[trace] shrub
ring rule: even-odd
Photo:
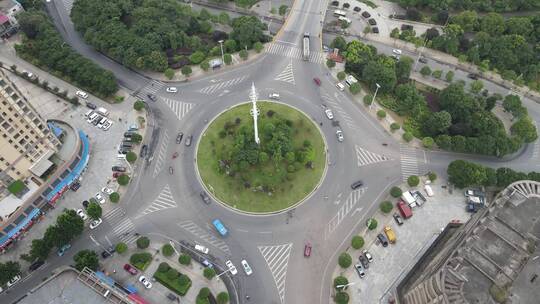
[[[432,72],[432,76],[435,78],[440,79],[442,75],[442,71],[440,70],[436,70]]]
[[[130,163],[134,163],[137,159],[137,154],[135,152],[131,151],[129,151],[126,155],[126,160]]]
[[[355,95],[359,93],[360,93],[361,89],[361,87],[359,83],[356,83],[352,84],[349,88],[351,94]]]
[[[190,60],[192,64],[199,64],[205,59],[205,55],[204,53],[200,51],[196,51],[189,56],[189,60]]]
[[[421,75],[425,77],[431,74],[432,73],[430,68],[428,67],[430,66],[423,66],[420,71]]]
[[[437,175],[436,173],[431,171],[431,172],[428,173],[428,177],[431,182],[433,182],[437,179]]]
[[[454,76],[454,72],[452,71],[448,71],[445,76],[447,82],[452,82]]]
[[[204,71],[208,71],[210,67],[210,65],[208,60],[204,60],[200,65],[201,69]]]
[[[365,106],[370,106],[372,103],[373,99],[373,95],[368,94],[363,97],[363,102]]]
[[[167,257],[172,256],[174,252],[174,248],[169,244],[164,244],[162,248],[162,254]]]
[[[343,285],[347,285],[349,283],[347,278],[343,276],[339,276],[335,278],[334,277],[333,285],[336,290],[338,290],[340,289],[336,286]]]
[[[174,70],[170,68],[167,68],[164,73],[165,77],[167,77],[169,80],[173,78],[175,73],[174,74]]]
[[[232,62],[232,56],[229,54],[224,54],[223,58],[224,60],[224,62],[226,65],[230,65]]]
[[[380,205],[380,209],[383,213],[387,214],[391,212],[393,208],[393,206],[391,202],[389,201],[383,201]]]
[[[358,249],[362,248],[365,242],[363,238],[360,236],[356,235],[354,235],[351,241],[351,245],[354,249]]]
[[[126,252],[128,248],[127,244],[123,243],[124,242],[120,242],[118,243],[117,243],[115,247],[115,251],[120,254],[122,254]]]
[[[140,252],[142,253],[137,253],[133,254],[130,258],[130,263],[137,268],[143,271],[146,267],[148,262],[152,259],[152,255],[150,253],[146,252]]]
[[[344,78],[345,80],[346,75],[347,74],[343,71],[341,71],[337,73],[337,77],[341,82]]]
[[[378,223],[376,219],[372,218],[368,219],[366,223],[367,227],[369,230],[373,230],[377,228]]]
[[[190,66],[185,66],[181,68],[181,72],[184,76],[188,77],[190,74],[191,76],[192,70]]]
[[[141,135],[137,133],[133,134],[131,138],[132,142],[136,143],[140,143],[142,140],[142,135]]]
[[[352,259],[350,255],[348,253],[344,252],[339,256],[338,260],[338,264],[339,264],[341,268],[348,268],[352,263]]]
[[[337,304],[347,304],[349,301],[349,295],[345,292],[344,292],[341,291],[336,293],[334,300]]]
[[[394,122],[394,124],[393,122],[390,126],[391,131],[394,132],[397,130],[399,130],[401,128],[399,124]]]
[[[406,142],[410,142],[413,138],[413,135],[409,132],[405,132],[402,136],[402,137]]]
[[[119,201],[120,197],[119,193],[115,192],[114,192],[109,195],[109,197],[110,201],[114,203],[117,203]]]
[[[420,182],[419,177],[415,175],[412,175],[407,178],[407,182],[410,187],[414,187],[418,186],[419,182]]]
[[[254,50],[258,53],[259,53],[263,50],[264,46],[263,45],[261,42],[255,42],[253,45]]]
[[[203,271],[203,272],[204,277],[210,280],[215,277],[216,273],[216,271],[212,268],[206,267]]]
[[[244,49],[239,52],[239,56],[244,60],[246,60],[248,58],[248,54],[247,50]]]
[[[208,298],[210,294],[210,291],[208,287],[204,287],[202,288],[201,288],[197,296],[199,298],[205,299],[203,298]]]
[[[382,119],[386,117],[386,112],[383,110],[378,110],[377,113],[377,117],[380,119]]]
[[[395,186],[391,188],[390,193],[392,197],[397,198],[401,196],[402,195],[402,191],[401,188],[400,188],[396,186]]]
[[[134,104],[134,108],[136,111],[140,111],[145,108],[145,103],[141,100],[137,100]]]
[[[143,237],[138,238],[136,242],[138,248],[141,249],[145,249],[149,247],[150,241],[147,237],[141,236]]]
[[[171,269],[170,265],[168,263],[164,262],[163,262],[159,264],[158,269],[157,271],[160,272],[165,273],[170,269]]]
[[[229,294],[227,292],[223,291],[224,292],[220,292],[217,296],[217,300],[216,298],[218,304],[225,304],[229,302]]]
[[[425,137],[422,139],[422,143],[424,147],[429,149],[433,147],[434,143],[434,139],[431,137]]]
[[[176,269],[172,268],[171,268],[166,272],[166,276],[169,280],[173,280],[176,279],[179,275],[178,271]]]
[[[130,177],[129,176],[125,174],[121,174],[117,179],[118,184],[122,186],[126,186],[129,182],[130,181]]]
[[[178,260],[180,264],[185,265],[189,265],[191,262],[191,256],[187,254],[183,254],[181,255],[180,255]]]
[[[288,7],[287,5],[281,5],[278,10],[280,16],[284,16],[286,14]]]
[[[326,62],[326,66],[329,68],[332,68],[336,66],[336,65],[335,61],[334,61],[330,59],[329,58]]]

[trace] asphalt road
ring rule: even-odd
[[[141,171],[131,185],[130,193],[123,201],[123,218],[128,219],[137,233],[177,240],[187,240],[207,246],[221,264],[230,258],[240,271],[235,277],[242,303],[327,303],[330,296],[331,272],[337,261],[337,254],[349,245],[351,233],[377,210],[380,199],[393,184],[401,183],[405,175],[425,173],[431,169],[444,176],[448,162],[457,158],[475,159],[489,165],[503,165],[526,170],[530,169],[530,159],[536,156],[531,146],[507,162],[496,159],[410,149],[393,140],[386,131],[344,92],[338,90],[323,64],[320,39],[322,14],[326,9],[326,1],[297,0],[286,23],[272,44],[273,49],[255,60],[237,68],[185,83],[166,84],[148,79],[123,67],[87,46],[75,31],[62,2],[47,2],[48,11],[67,42],[78,51],[114,73],[122,86],[144,99],[147,93],[158,95],[158,102],[148,102],[153,115],[153,129],[159,129],[159,137],[151,152],[151,163],[141,167]],[[323,182],[310,198],[290,212],[265,216],[250,216],[237,213],[215,202],[209,205],[204,204],[198,194],[203,189],[195,174],[195,146],[205,125],[214,117],[227,108],[249,100],[249,92],[252,82],[256,86],[261,100],[273,92],[280,93],[282,102],[299,108],[318,123],[322,123],[321,129],[328,144],[328,170]],[[54,267],[71,260],[69,256],[63,259],[51,258],[43,271],[39,271],[12,291],[10,297],[16,298],[24,293]],[[99,246],[107,246],[108,239],[117,242],[124,236],[113,234],[120,223],[105,216],[105,221],[93,234]],[[335,134],[336,130],[324,116],[323,110],[325,106],[332,109],[345,135],[344,143],[338,143]],[[310,32],[312,56],[309,62],[300,59],[301,40],[305,32]],[[221,239],[211,226],[211,221],[218,217],[230,230],[229,236]],[[178,131],[194,136],[194,144],[190,147],[174,143]],[[242,272],[240,260],[245,258],[251,265],[255,273],[248,277]],[[312,257],[304,259],[303,251],[306,241],[313,245]],[[73,245],[72,254],[88,242],[88,235]],[[355,191],[351,190],[350,183],[363,179],[364,187]],[[525,100],[534,119],[538,120],[539,111],[532,106],[531,101]],[[393,46],[377,45],[378,50],[389,54]],[[177,87],[180,92],[172,94],[165,91],[168,85]],[[432,69],[452,68],[429,61]],[[495,91],[502,89],[495,84],[486,84],[486,88]],[[457,71],[455,78],[467,80],[465,73]],[[321,87],[314,84],[313,77],[321,78]],[[171,155],[178,151],[179,157],[173,160]],[[160,204],[167,197],[169,205]],[[169,174],[169,167],[173,168],[174,174]]]

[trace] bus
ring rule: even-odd
[[[228,232],[227,228],[225,228],[225,227],[219,219],[214,219],[213,222],[212,222],[215,228],[220,234],[222,236],[226,236]]]
[[[309,37],[310,36],[309,33],[305,32],[303,38],[303,60],[308,61],[309,59],[310,54],[309,41],[310,40]]]

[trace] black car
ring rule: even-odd
[[[377,24],[375,19],[372,18],[368,20],[368,23],[371,25],[376,25]]]
[[[419,60],[419,62],[426,64],[428,61],[425,57],[420,57]]]
[[[44,264],[44,261],[39,260],[35,262],[30,265],[29,268],[30,271],[34,271],[36,270]]]
[[[186,146],[191,146],[193,136],[192,135],[188,135],[190,136],[187,136],[185,143]]]
[[[372,32],[375,33],[379,33],[379,31],[378,27],[372,27]]]
[[[122,147],[131,148],[133,147],[133,144],[130,142],[126,141],[122,141],[121,145]]]
[[[474,80],[478,80],[479,76],[478,74],[471,73],[467,75],[467,77]]]
[[[94,110],[98,107],[96,105],[92,103],[87,101],[86,104],[87,107],[93,110]]]
[[[175,294],[169,293],[168,292],[167,298],[172,301],[176,301],[178,300],[177,296],[173,295]]]
[[[339,1],[332,1],[331,5],[333,6],[337,6],[335,7],[339,6]]]
[[[356,12],[360,12],[361,10],[361,8],[357,6],[356,7],[355,6],[353,10]]]
[[[399,214],[395,213],[394,213],[393,217],[396,222],[398,225],[402,225],[404,223],[402,218]]]
[[[200,195],[202,199],[206,204],[210,204],[211,202],[210,198],[206,192],[202,191],[201,193],[200,191]]]
[[[183,133],[181,132],[179,132],[176,138],[176,144],[180,144],[183,137]]]
[[[87,209],[89,205],[89,201],[85,200],[82,202],[83,207],[86,209]]]
[[[360,15],[363,15],[361,16],[365,18],[369,18],[372,16],[366,11],[365,11]]]
[[[156,95],[151,94],[147,94],[148,98],[152,101],[156,102],[157,100],[157,99]]]
[[[359,256],[359,260],[361,264],[362,264],[365,269],[368,269],[369,267],[369,263],[366,257],[362,254]]]
[[[146,156],[148,148],[148,147],[146,144],[142,146],[140,152],[140,154],[139,154],[141,158],[144,158]]]
[[[358,181],[354,182],[352,185],[351,183],[351,187],[354,191],[355,190],[360,187],[363,186],[363,182],[361,181]]]
[[[113,166],[112,169],[113,172],[126,172],[127,168],[122,166]]]
[[[112,256],[112,255],[115,251],[114,247],[109,247],[108,249],[103,251],[101,254],[101,256],[105,259],[111,256]]]
[[[388,245],[388,240],[386,236],[384,234],[380,233],[377,236],[377,238],[381,243],[383,246],[383,247],[387,247]]]
[[[124,137],[129,138],[130,138],[135,134],[137,133],[135,132],[127,131],[129,132],[125,132],[124,135]]]
[[[76,182],[70,185],[70,189],[73,191],[77,191],[80,187],[82,185],[78,182]]]

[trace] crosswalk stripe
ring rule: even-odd
[[[245,75],[240,77],[239,77],[229,80],[215,84],[205,87],[199,90],[200,93],[210,95],[221,89],[236,85],[244,81],[248,76],[249,75]]]
[[[266,53],[297,59],[303,59],[303,51],[301,48],[288,46],[277,42],[267,43],[266,49]],[[324,53],[318,52],[311,52],[309,58],[309,62],[319,63],[320,64],[324,62]]]
[[[339,225],[345,218],[353,209],[356,205],[367,189],[365,186],[361,188],[350,192],[350,193],[347,197],[344,204],[339,208],[337,213],[334,216],[328,223],[325,232],[325,239],[328,239],[332,233],[336,230]],[[341,201],[339,200],[336,202],[338,203]]]
[[[294,76],[292,61],[291,61],[280,74],[279,74],[273,79],[275,80],[287,82],[292,84],[295,85],[295,81]]]
[[[364,166],[376,163],[386,161],[391,159],[383,155],[379,155],[372,152],[366,150],[362,148],[357,145],[355,145],[355,149],[357,158],[357,163],[358,167]]]
[[[141,213],[137,218],[147,215],[153,212],[159,211],[172,208],[176,208],[178,206],[172,195],[169,185],[167,184],[161,191],[151,204],[145,209]]]
[[[402,144],[400,147],[400,156],[401,160],[400,165],[401,165],[402,177],[403,181],[406,181],[409,176],[414,175],[419,175],[419,169],[416,154],[416,149]]]
[[[225,242],[210,234],[205,230],[190,220],[187,220],[176,224],[180,227],[191,233],[202,240],[210,244],[228,254],[230,254],[230,249]]]
[[[164,98],[165,102],[168,106],[176,115],[179,120],[180,120],[193,108],[194,104],[192,103],[188,103],[170,99],[166,98]]]
[[[168,132],[169,131],[165,130],[160,146],[160,148],[158,152],[158,156],[155,164],[154,171],[152,177],[155,178],[159,173],[162,169],[165,159],[165,154],[167,149],[169,136],[168,137]]]
[[[282,303],[284,302],[285,292],[285,287],[287,268],[292,246],[292,242],[287,244],[278,245],[272,246],[258,246],[258,248],[266,262],[270,270],[275,282],[281,302]]]

